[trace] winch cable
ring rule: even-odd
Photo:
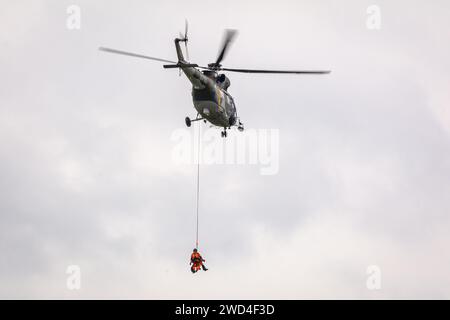
[[[198,250],[199,220],[199,205],[200,185],[200,153],[201,133],[201,122],[199,122],[198,127],[198,141],[197,146],[198,150],[197,159],[197,186],[196,207],[196,247]]]

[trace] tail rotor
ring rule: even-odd
[[[188,61],[190,60],[189,56],[188,45],[187,47],[188,39],[188,22],[186,18],[185,23],[185,31],[184,36],[180,31],[179,35],[180,35],[179,41],[182,42],[186,43],[185,44],[186,57]]]

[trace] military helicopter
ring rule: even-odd
[[[178,61],[174,61],[128,52],[104,47],[100,47],[99,50],[112,53],[153,60],[166,63],[163,67],[167,69],[176,68],[183,72],[192,84],[192,97],[194,106],[197,112],[196,119],[185,118],[186,126],[190,127],[192,122],[203,120],[204,122],[208,121],[213,125],[222,128],[221,137],[227,137],[227,130],[234,126],[240,131],[244,131],[244,126],[238,116],[235,104],[233,98],[228,91],[231,83],[230,79],[221,71],[232,72],[266,74],[327,74],[331,71],[291,70],[276,70],[246,69],[226,68],[222,67],[221,63],[236,35],[238,31],[230,29],[226,30],[216,61],[207,65],[207,67],[189,62],[188,44],[188,24],[186,20],[184,35],[180,33],[180,37],[174,39]],[[184,42],[187,60],[185,60],[180,44]]]

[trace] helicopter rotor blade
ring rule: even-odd
[[[101,51],[118,54],[128,56],[134,57],[147,59],[161,62],[174,63],[176,64],[177,62],[175,61],[158,58],[129,52],[113,49],[104,47],[100,47],[99,50]]]
[[[188,22],[186,18],[185,21],[185,29],[184,36],[180,31],[179,34],[179,41],[184,42],[185,47],[186,57],[188,61],[190,60],[189,57],[188,44],[187,46],[188,38]]]
[[[233,72],[248,73],[271,74],[327,74],[331,72],[332,71],[326,70],[275,70],[253,69],[245,69],[225,68],[221,68],[218,70],[225,71]]]
[[[189,20],[185,19],[185,30],[184,41],[185,45],[186,57],[188,61],[190,60],[189,56],[188,45],[187,46],[188,38],[188,21]]]
[[[221,51],[220,49],[219,54],[215,63],[216,66],[219,66],[221,61],[223,60],[225,56],[230,45],[237,34],[237,30],[231,29],[227,29],[221,46]]]

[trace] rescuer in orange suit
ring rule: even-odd
[[[202,263],[205,262],[205,261],[200,254],[196,248],[194,248],[192,253],[191,256],[190,264],[192,264],[191,268],[191,272],[194,273],[195,273],[200,270],[201,267],[204,271],[207,271],[208,270],[204,264]]]

